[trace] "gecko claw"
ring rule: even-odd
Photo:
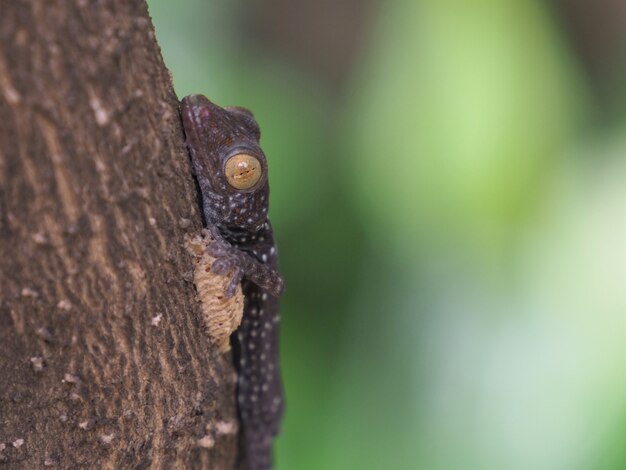
[[[223,258],[216,259],[211,267],[211,271],[216,274],[224,276],[229,274],[229,279],[224,292],[225,298],[231,298],[235,294],[237,287],[242,281],[244,274],[243,269],[237,265],[237,259],[230,257],[223,257]]]
[[[225,257],[221,257],[223,258],[216,259],[213,263],[211,267],[211,271],[216,274],[221,275],[225,275],[229,273],[233,268],[235,264],[233,259]]]
[[[274,295],[275,297],[279,297],[284,293],[285,289],[285,284],[283,279],[279,276],[277,276],[276,280],[273,282],[270,290],[270,294]]]
[[[242,269],[237,267],[234,271],[228,283],[224,292],[225,298],[229,298],[233,297],[235,293],[243,278],[244,273]]]

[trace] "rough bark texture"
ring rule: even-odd
[[[15,468],[232,468],[236,446],[236,419],[234,399],[234,374],[230,363],[204,335],[194,291],[191,259],[185,248],[185,236],[201,231],[201,218],[177,109],[178,103],[158,49],[144,0],[88,0],[0,0],[0,467]]]

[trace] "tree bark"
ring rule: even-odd
[[[201,231],[201,216],[178,113],[178,103],[156,42],[144,0],[0,0],[0,467],[17,468],[233,468],[236,449],[236,415],[234,399],[234,373],[231,362],[204,334],[193,284],[193,262],[185,246],[185,237]]]

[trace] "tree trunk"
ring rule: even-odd
[[[185,245],[185,238],[201,230],[201,216],[178,113],[178,102],[158,48],[145,2],[137,0],[0,0],[0,463],[9,468],[233,468],[236,449],[236,415],[234,399],[234,373],[231,362],[204,333],[193,283],[193,263]]]

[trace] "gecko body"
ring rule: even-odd
[[[231,338],[237,372],[237,406],[241,425],[240,444],[249,470],[270,469],[272,465],[271,452],[273,439],[278,433],[284,405],[283,389],[280,375],[278,349],[279,321],[278,298],[284,289],[284,283],[278,272],[276,248],[274,244],[272,228],[267,216],[269,197],[266,158],[259,145],[260,130],[251,112],[243,108],[222,108],[200,95],[189,95],[180,102],[183,125],[195,175],[201,192],[204,220],[213,240],[206,250],[217,259],[212,266],[213,272],[230,276],[224,295],[231,298],[240,282],[244,296],[244,310],[241,325]]]

